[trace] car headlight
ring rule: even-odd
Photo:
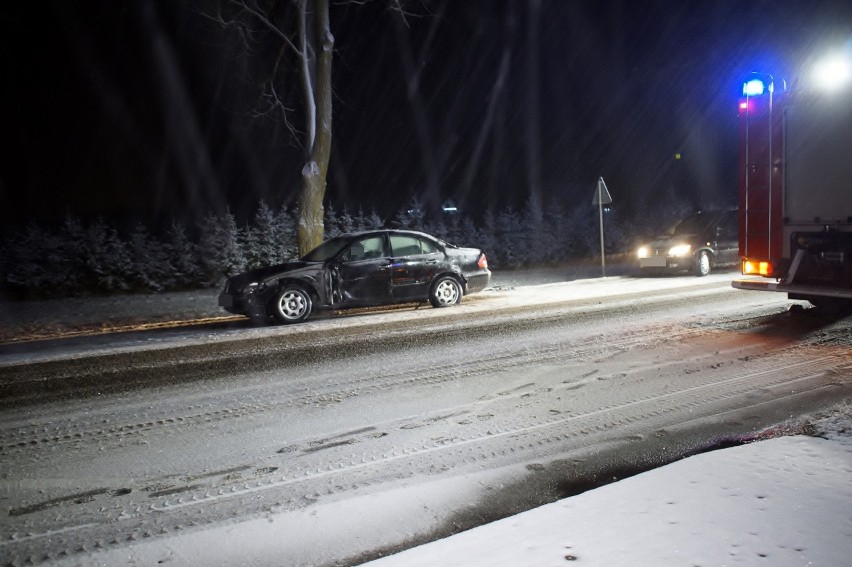
[[[260,284],[257,282],[252,282],[247,284],[240,290],[242,293],[249,294],[254,293],[259,286]]]
[[[674,256],[676,257],[689,255],[691,252],[691,245],[686,244],[682,245],[678,245],[673,247],[669,250],[669,256]]]
[[[642,258],[647,258],[651,256],[651,252],[649,247],[647,246],[641,246],[637,251],[637,257],[641,259]]]

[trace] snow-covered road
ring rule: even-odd
[[[453,310],[415,309],[316,320],[297,327],[234,328],[142,335],[4,354],[0,363],[11,377],[25,364],[51,372],[22,374],[29,385],[40,383],[47,390],[64,379],[73,385],[65,399],[36,404],[32,388],[2,411],[0,494],[8,513],[1,524],[0,556],[12,563],[52,560],[115,563],[120,557],[141,563],[167,561],[180,542],[205,533],[255,538],[246,565],[299,565],[350,564],[543,504],[612,478],[663,464],[716,444],[797,429],[803,417],[851,396],[850,321],[817,316],[809,311],[789,311],[783,296],[732,291],[729,275],[706,278],[613,278],[496,290],[471,297]],[[176,375],[171,359],[184,361],[181,372],[192,373],[194,358],[206,356],[227,368],[217,373],[207,363],[203,376]],[[300,359],[282,345],[312,345],[309,355]],[[237,344],[242,363],[226,366]],[[123,378],[132,374],[135,386],[120,387]]]

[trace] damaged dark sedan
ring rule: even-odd
[[[430,302],[435,308],[458,304],[464,295],[480,291],[489,285],[491,276],[485,253],[479,249],[458,247],[421,232],[402,230],[374,230],[335,237],[325,242],[299,260],[249,271],[230,278],[219,297],[219,305],[229,312],[245,315],[258,322],[273,320],[283,323],[296,323],[306,320],[315,309],[335,309],[409,302]]]

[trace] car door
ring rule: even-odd
[[[439,269],[443,268],[443,262],[445,255],[436,242],[415,235],[391,234],[390,239],[392,258],[392,292],[395,301],[428,299],[429,287]]]
[[[391,262],[388,254],[385,235],[380,234],[363,237],[353,242],[337,257],[334,266],[334,283],[337,301],[344,304],[377,304],[391,301]]]
[[[728,211],[718,218],[716,230],[717,264],[721,264],[732,265],[738,263],[739,259],[738,240],[738,216],[737,211]]]

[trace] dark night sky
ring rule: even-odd
[[[338,206],[374,208],[387,219],[414,195],[429,203],[452,197],[468,212],[523,204],[534,184],[544,199],[557,198],[568,208],[591,200],[594,180],[603,175],[617,204],[636,215],[647,214],[668,190],[701,206],[734,203],[736,103],[741,76],[756,69],[791,78],[809,58],[852,39],[852,3],[838,0],[541,1],[538,18],[532,18],[534,2],[504,0],[418,1],[404,22],[380,0],[364,5],[333,3],[335,126],[327,199]],[[227,207],[245,218],[263,198],[272,205],[295,202],[302,152],[281,120],[255,120],[249,115],[258,94],[255,79],[268,66],[262,50],[245,57],[232,36],[206,17],[215,1],[50,0],[0,6],[5,148],[0,157],[0,213],[6,228],[32,220],[55,222],[69,213],[85,219],[102,216],[122,226],[138,220],[150,223],[186,220]],[[282,88],[298,114],[297,86],[292,80]],[[406,91],[413,72],[419,73],[419,88],[413,98]]]

